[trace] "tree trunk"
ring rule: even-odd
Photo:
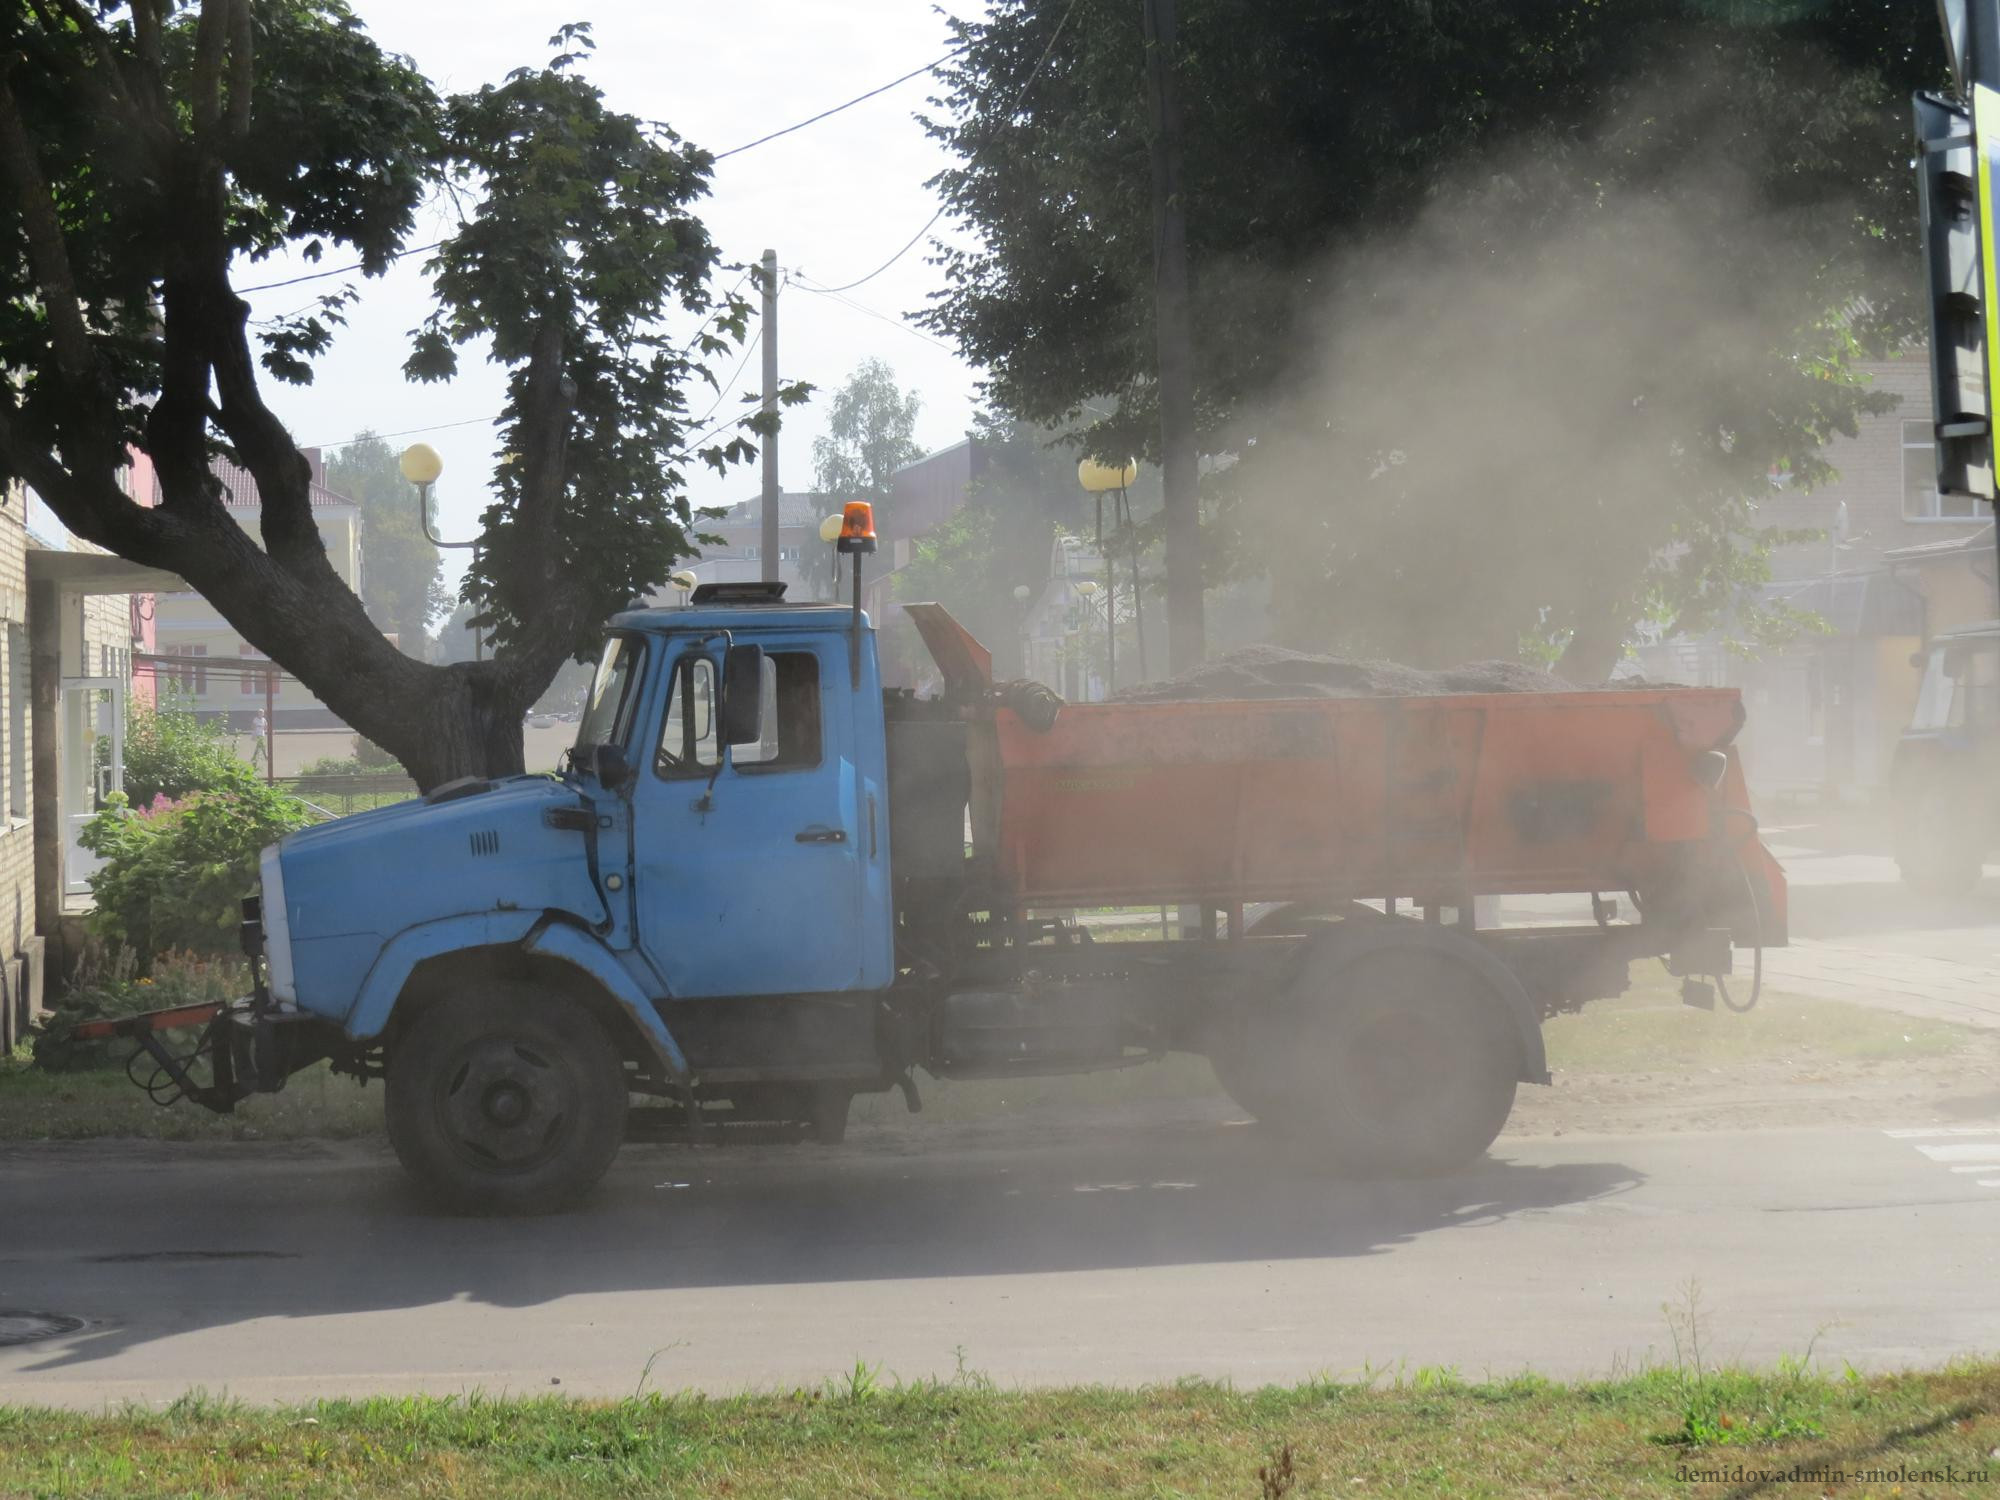
[[[473,663],[429,669],[434,674],[417,705],[417,721],[403,737],[405,748],[398,756],[423,791],[462,777],[520,774],[524,769],[522,710],[512,695],[496,691],[493,677],[479,675]]]
[[[1622,658],[1627,634],[1626,622],[1603,615],[1592,615],[1577,626],[1554,670],[1561,677],[1580,686],[1595,685],[1608,680]]]

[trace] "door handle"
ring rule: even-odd
[[[795,841],[802,844],[837,844],[846,842],[846,833],[843,829],[814,826],[798,832],[795,836]]]

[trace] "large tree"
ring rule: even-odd
[[[692,548],[682,465],[694,457],[718,467],[752,456],[756,415],[712,437],[691,432],[685,393],[744,332],[749,303],[711,290],[720,254],[689,206],[705,193],[712,157],[664,127],[612,111],[578,71],[590,43],[584,27],[562,28],[550,64],[443,98],[410,60],[383,54],[338,0],[16,0],[0,22],[0,471],[27,480],[73,532],[126,557],[178,573],[254,643],[427,785],[459,774],[519,769],[521,716],[565,661],[587,650],[605,614],[657,586]],[[256,263],[287,247],[311,260],[353,258],[364,276],[422,250],[436,299],[404,369],[415,379],[448,379],[468,346],[509,372],[483,550],[463,590],[495,648],[484,663],[422,664],[391,646],[332,568],[310,511],[308,463],[265,399],[263,381],[307,382],[356,291],[337,280],[306,309],[254,325],[236,284],[257,279]],[[261,494],[261,546],[228,518],[209,460],[221,451],[248,467]],[[156,509],[134,504],[118,482],[131,448],[151,456],[162,497]],[[432,202],[452,216],[439,244],[412,245],[418,208]],[[664,329],[675,311],[703,320],[693,337]]]
[[[1268,573],[1289,639],[1423,659],[1509,652],[1524,635],[1557,641],[1571,676],[1603,677],[1640,620],[1691,630],[1752,605],[1773,537],[1754,511],[1775,471],[1806,487],[1827,477],[1823,443],[1886,404],[1855,366],[1914,331],[1918,280],[1907,96],[1943,75],[1935,13],[1899,0],[1334,0],[1182,0],[1178,54],[1201,443],[1210,566]],[[949,285],[925,319],[990,371],[990,395],[1002,409],[1038,424],[1080,423],[1079,445],[1104,457],[1158,454],[1144,43],[1129,0],[997,0],[985,20],[957,25],[966,49],[948,66],[934,133],[962,159],[938,184],[977,244],[942,253]]]
[[[440,552],[425,531],[414,489],[400,471],[398,451],[372,432],[363,432],[326,461],[327,487],[355,502],[361,514],[363,563],[361,597],[372,619],[384,631],[396,635],[401,650],[420,659],[427,651],[431,621],[449,610],[453,601],[443,585]]]

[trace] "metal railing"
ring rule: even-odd
[[[415,781],[400,772],[382,773],[352,773],[279,777],[276,782],[304,802],[323,821],[413,798],[419,794]]]

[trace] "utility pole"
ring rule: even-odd
[[[2000,506],[2000,220],[1996,220],[1996,198],[2000,198],[2000,0],[1940,0],[1939,10],[1956,97],[1919,89],[1914,99],[1919,143],[1919,196],[1931,318],[1930,350],[1938,494],[1969,497]]]
[[[1150,113],[1154,244],[1155,315],[1163,469],[1166,583],[1170,672],[1183,673],[1205,657],[1197,453],[1194,429],[1192,350],[1182,174],[1181,116],[1175,73],[1177,60],[1174,0],[1142,0]]]
[[[761,579],[767,583],[779,580],[780,528],[780,487],[776,430],[767,430],[762,436]],[[775,422],[778,409],[777,257],[774,248],[763,253],[762,322],[762,411],[768,424]]]

